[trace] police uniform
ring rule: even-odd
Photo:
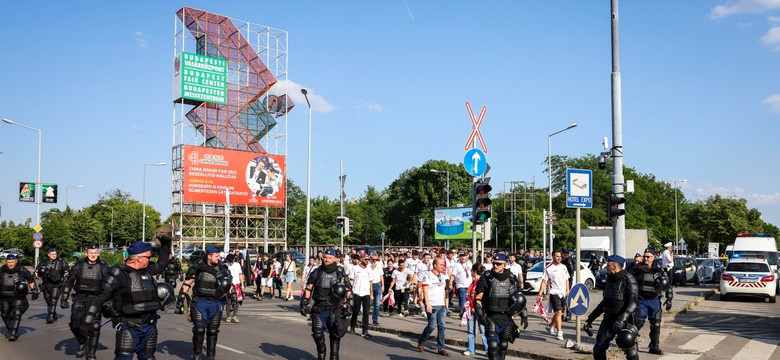
[[[47,259],[40,263],[36,269],[37,274],[42,280],[42,287],[44,298],[47,304],[47,309],[48,315],[46,323],[50,324],[57,320],[56,311],[56,306],[60,298],[62,291],[62,286],[66,273],[69,269],[68,265],[59,257],[53,260]],[[50,248],[47,253],[55,252],[55,248]]]
[[[314,305],[310,308],[312,324],[312,336],[317,347],[318,359],[322,360],[326,359],[325,329],[329,332],[331,351],[330,360],[339,360],[340,339],[347,333],[348,318],[351,314],[352,304],[352,296],[346,297],[346,289],[341,298],[333,290],[335,286],[341,285],[348,289],[349,285],[347,277],[337,264],[328,265],[324,264],[312,271],[307,280],[307,286],[312,285],[310,295]],[[304,297],[301,301],[302,315],[308,311],[309,299]],[[329,248],[324,254],[335,256],[335,251]]]
[[[62,295],[61,306],[64,309],[68,308],[69,293],[74,290],[73,301],[71,308],[71,319],[69,325],[79,344],[77,355],[82,356],[86,355],[86,359],[96,359],[95,352],[99,341],[100,331],[91,331],[82,325],[88,307],[97,295],[101,288],[100,286],[103,280],[108,278],[109,268],[107,264],[98,258],[95,263],[91,263],[85,258],[80,260],[74,265],[65,281]],[[99,311],[95,316],[93,320],[100,321],[102,317]],[[98,249],[96,247],[90,247],[90,249]]]
[[[638,306],[636,326],[640,330],[648,318],[650,325],[650,331],[649,335],[650,341],[649,348],[649,352],[658,355],[664,355],[659,346],[662,313],[661,308],[661,296],[665,294],[667,309],[671,308],[671,301],[673,297],[672,288],[668,279],[666,271],[657,266],[648,267],[643,262],[632,267],[631,273],[636,279],[638,287]],[[651,248],[647,252],[655,253]]]
[[[217,340],[223,307],[225,302],[225,296],[232,286],[230,273],[220,264],[212,266],[205,261],[189,268],[185,276],[185,282],[179,292],[179,303],[184,302],[184,286],[188,286],[194,279],[192,303],[190,309],[191,313],[193,340],[193,359],[198,360],[202,355],[204,338],[206,342],[206,359],[211,360],[215,359]],[[212,246],[207,246],[205,250],[206,254],[219,253],[219,248]]]
[[[633,324],[633,314],[637,308],[637,283],[634,277],[623,269],[614,274],[609,274],[603,292],[603,299],[588,317],[584,327],[589,333],[591,325],[595,319],[604,314],[604,318],[599,327],[593,352],[595,360],[607,360],[606,353],[610,343],[619,333],[628,329],[632,332],[635,340],[637,331]],[[627,360],[638,360],[638,354],[635,345],[617,343],[626,356]],[[618,262],[622,265],[625,259],[616,255],[610,255],[607,262]]]
[[[0,267],[0,314],[7,329],[6,338],[10,341],[15,341],[18,336],[17,332],[23,315],[29,307],[26,295],[30,284],[34,284],[34,276],[27,270],[17,263],[17,265],[10,269],[7,264]],[[36,300],[38,296],[38,288],[32,288],[33,300]],[[16,259],[15,255],[9,255],[8,260]]]
[[[177,279],[182,270],[181,264],[178,259],[178,258],[174,257],[169,260],[164,273],[164,281],[169,284],[174,288],[177,286]]]
[[[477,298],[482,293],[481,300],[475,302],[475,311],[481,324],[485,326],[485,332],[488,342],[488,347],[487,351],[489,359],[505,359],[509,343],[514,341],[518,334],[518,328],[511,316],[521,314],[521,323],[526,329],[527,325],[527,311],[525,307],[525,296],[521,293],[522,288],[515,276],[511,276],[511,271],[505,268],[502,273],[497,273],[495,266],[490,271],[486,271],[477,284],[475,290]],[[506,254],[497,254],[494,261],[506,261]]]
[[[101,288],[98,294],[87,309],[87,314],[84,318],[83,324],[92,327],[92,331],[99,332],[101,324],[98,315],[101,311],[104,303],[111,301],[113,314],[112,322],[116,329],[115,360],[132,360],[134,352],[140,360],[154,360],[156,350],[158,335],[156,324],[159,317],[156,312],[161,308],[161,300],[158,294],[158,286],[153,276],[163,273],[167,265],[170,252],[170,238],[166,236],[160,238],[161,244],[158,263],[150,262],[146,268],[136,269],[125,264],[119,264],[110,268],[107,278],[101,282]],[[151,251],[151,244],[142,242],[136,242],[127,247],[129,257]]]

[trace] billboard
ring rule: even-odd
[[[43,203],[50,203],[55,204],[57,203],[58,189],[58,185],[54,184],[41,184],[42,197]]]
[[[227,104],[227,59],[215,58],[191,53],[183,52],[180,57],[176,59],[176,65],[174,76],[174,100],[181,98],[220,104]]]
[[[23,202],[36,203],[36,183],[30,182],[20,182],[19,187],[19,201]],[[58,195],[58,185],[54,184],[41,184],[42,194],[42,203],[47,203],[56,204]]]
[[[455,208],[434,208],[434,215],[435,234],[434,239],[438,240],[457,239],[472,239],[472,224],[471,220],[472,216],[472,207],[457,207]],[[481,233],[477,232],[477,238],[482,238]]]
[[[285,207],[285,156],[192,146],[184,146],[183,155],[183,198],[185,202],[226,203],[225,188],[230,188],[230,204],[243,204],[276,207]]]

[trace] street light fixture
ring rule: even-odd
[[[101,207],[104,207],[111,208],[111,227],[110,244],[109,248],[113,249],[113,245],[114,225],[114,207],[109,205],[101,204]]]
[[[66,209],[69,208],[69,189],[72,188],[82,188],[85,186],[81,185],[76,185],[78,186],[67,186],[66,189]]]
[[[429,171],[435,173],[446,173],[447,175],[447,182],[446,189],[445,189],[447,196],[446,200],[447,198],[446,206],[449,207],[450,205],[450,172],[445,170],[430,169]]]
[[[683,179],[679,180],[673,180],[674,185],[675,205],[675,240],[677,244],[677,251],[680,251],[680,239],[679,235],[678,216],[678,204],[677,193],[679,188],[678,183],[688,182],[687,181],[687,179]]]
[[[308,90],[302,87],[301,92],[305,97],[308,107],[308,142],[307,165],[307,179],[306,202],[306,221],[305,244],[305,258],[309,260],[310,254],[310,241],[311,219],[310,199],[311,191],[311,158],[312,116],[312,108],[308,96]]]
[[[548,189],[548,215],[550,218],[549,224],[550,244],[550,255],[552,255],[553,249],[553,241],[554,237],[553,233],[552,208],[552,184],[551,161],[551,139],[553,136],[573,128],[577,127],[577,123],[573,123],[564,129],[548,134],[548,141],[547,148],[548,152],[547,156],[548,170],[548,182],[549,180]],[[543,261],[546,261],[546,255],[543,249]],[[544,244],[542,245],[546,247],[546,238],[543,239]],[[544,236],[544,232],[543,230],[543,238]]]
[[[160,163],[144,164],[143,192],[142,217],[142,228],[141,241],[145,241],[145,233],[146,213],[145,205],[146,189],[146,170],[147,166],[163,166],[168,165],[164,162],[158,162]]]
[[[12,125],[16,125],[24,128],[30,130],[38,132],[38,149],[37,172],[37,180],[35,188],[36,210],[37,215],[36,220],[36,226],[40,226],[41,218],[41,213],[40,209],[41,199],[42,194],[40,190],[41,186],[41,143],[42,130],[31,127],[23,124],[17,123],[9,119],[3,118],[2,121],[8,124]],[[37,247],[35,250],[35,266],[37,267],[39,259],[39,255],[40,251]]]

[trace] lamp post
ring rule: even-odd
[[[573,123],[564,129],[548,134],[547,154],[548,172],[548,182],[549,180],[548,189],[548,206],[548,217],[550,217],[549,225],[550,243],[550,253],[552,256],[553,246],[553,241],[554,237],[553,233],[552,208],[552,185],[551,162],[551,138],[555,135],[576,127],[577,123]],[[543,254],[543,259],[546,260],[546,254],[544,254],[545,249],[543,249]],[[547,239],[543,239],[544,242]]]
[[[673,180],[674,185],[675,205],[675,241],[677,245],[677,251],[680,251],[680,242],[678,222],[678,206],[677,193],[679,188],[678,183],[687,182],[687,179],[675,180],[677,179]]]
[[[76,185],[78,186],[67,186],[66,189],[66,210],[69,206],[69,189],[72,188],[82,188],[85,186],[81,185]]]
[[[164,166],[167,164],[164,162],[159,162],[161,163],[144,164],[144,168],[143,189],[143,193],[142,216],[142,228],[141,241],[145,241],[145,233],[146,211],[145,207],[146,185],[146,170],[147,166]]]
[[[447,174],[447,183],[446,188],[445,190],[447,195],[446,206],[449,207],[450,205],[450,172],[445,170],[430,169],[429,171],[435,173],[441,173],[443,172]]]
[[[101,204],[102,208],[103,207],[111,208],[111,230],[110,241],[110,245],[109,247],[113,249],[113,242],[114,222],[114,207],[109,205]]]
[[[306,222],[305,245],[305,258],[309,260],[310,254],[310,238],[311,220],[310,199],[311,189],[310,191],[311,183],[311,143],[312,129],[311,131],[312,123],[312,108],[308,96],[308,90],[302,87],[301,92],[305,97],[308,107],[308,141],[307,164],[307,179],[306,202]],[[345,251],[342,248],[341,251]]]
[[[41,184],[41,140],[42,130],[31,127],[23,124],[17,123],[9,119],[2,118],[2,121],[8,124],[12,125],[16,125],[24,128],[30,130],[38,132],[38,149],[37,172],[37,181],[35,186],[36,214],[37,212],[36,221],[36,226],[40,226],[41,218],[41,213],[40,209],[41,199],[42,194],[40,190]],[[35,265],[37,268],[39,257],[40,250],[37,247],[35,250]]]

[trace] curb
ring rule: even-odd
[[[690,301],[680,310],[674,313],[669,313],[670,317],[671,316],[679,314],[684,314],[691,310],[694,307],[704,300],[708,299],[718,292],[714,289],[710,289],[707,291],[703,292],[697,297]]]

